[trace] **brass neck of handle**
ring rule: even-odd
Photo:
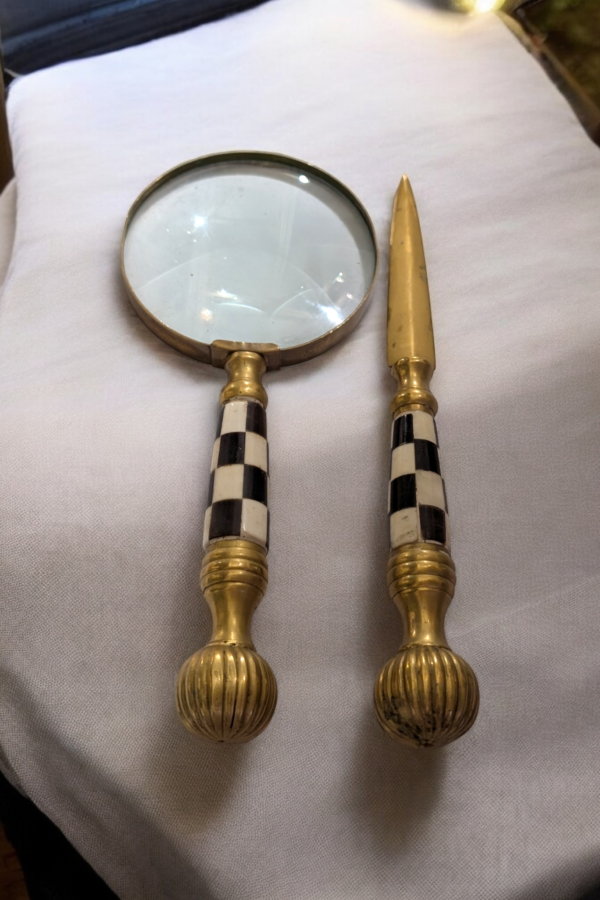
[[[222,642],[236,644],[254,649],[250,631],[252,615],[263,596],[267,586],[268,570],[265,550],[254,542],[238,539],[216,541],[210,546],[204,558],[201,574],[201,587],[212,614],[213,630],[209,644]]]
[[[266,408],[268,401],[267,393],[262,384],[262,377],[266,370],[266,364],[264,359],[260,354],[249,351],[235,351],[227,359],[225,367],[229,380],[221,392],[220,399],[221,405],[235,398],[254,399],[258,401]]]
[[[388,583],[390,594],[401,614],[404,628],[404,642],[401,649],[414,645],[426,644],[441,647],[448,647],[444,629],[444,617],[453,596],[456,580],[454,564],[449,554],[433,544],[408,544],[391,553],[388,566]]]
[[[430,381],[433,374],[433,367],[428,361],[415,357],[399,359],[392,367],[392,373],[398,384],[399,389],[391,403],[392,417],[401,409],[421,409],[434,415],[437,413],[438,405],[436,400],[429,388]]]

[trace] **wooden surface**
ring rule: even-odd
[[[0,193],[13,176],[12,155],[8,131],[8,127],[6,115],[5,96],[2,68],[0,64]]]
[[[8,841],[1,825],[0,826],[0,900],[29,900],[29,896],[26,889],[24,879],[18,859],[14,850]]]
[[[600,3],[596,0],[543,0],[534,4],[524,5],[520,14],[523,18],[526,28],[530,29],[537,37],[557,58],[593,101],[600,107]]]
[[[508,0],[503,7],[504,11],[500,15],[525,46],[538,60],[574,109],[586,131],[595,142],[600,144],[600,4],[596,0],[518,0]]]

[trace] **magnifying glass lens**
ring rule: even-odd
[[[138,206],[129,224],[123,252],[124,268],[132,290],[152,316],[183,336],[207,345],[216,340],[278,345],[282,349],[316,340],[349,318],[362,302],[372,282],[377,258],[372,233],[357,207],[346,196],[311,171],[276,163],[230,161],[183,172],[154,189]]]

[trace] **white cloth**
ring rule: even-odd
[[[14,254],[0,304],[0,741],[9,771],[124,900],[430,900],[569,900],[600,875],[599,536],[600,156],[546,76],[496,17],[463,18],[406,0],[275,0],[252,11],[150,44],[41,71],[14,84],[8,101],[19,197]],[[222,373],[176,353],[148,331],[129,305],[119,274],[119,245],[124,216],[137,193],[164,170],[190,157],[239,147],[278,151],[309,160],[349,184],[371,212],[379,237],[382,267],[370,310],[351,338],[316,360],[268,375],[272,534],[269,589],[254,619],[254,641],[279,679],[279,705],[268,731],[247,746],[211,746],[186,733],[175,712],[174,683],[180,664],[209,637],[209,614],[198,589],[204,504]],[[451,646],[471,663],[481,683],[481,711],[474,729],[455,744],[435,752],[403,751],[378,730],[371,702],[375,675],[400,644],[400,622],[386,591],[389,404],[394,388],[385,360],[387,244],[393,194],[405,170],[416,194],[426,246],[438,359],[434,387],[459,586],[446,623]]]

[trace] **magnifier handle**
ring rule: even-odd
[[[470,666],[449,648],[444,630],[444,616],[453,596],[456,581],[454,564],[450,554],[449,526],[445,486],[441,475],[438,438],[434,417],[438,405],[429,389],[430,365],[427,371],[419,372],[417,367],[411,372],[413,387],[406,389],[406,372],[396,372],[401,389],[392,402],[392,456],[388,503],[391,548],[388,566],[388,583],[390,594],[403,618],[404,642],[398,654],[383,667],[375,686],[375,705],[379,722],[387,733],[398,741],[420,747],[439,746],[457,739],[471,727],[478,713],[479,695],[477,680]]]
[[[179,715],[188,729],[211,741],[240,742],[251,740],[268,725],[276,706],[277,686],[272,670],[256,651],[250,633],[251,618],[267,587],[268,570],[266,557],[269,537],[268,489],[268,452],[266,422],[267,394],[261,382],[266,366],[262,355],[247,351],[235,351],[228,359],[225,366],[229,379],[220,396],[222,408],[217,437],[213,449],[208,503],[204,528],[204,557],[201,575],[201,587],[212,614],[213,630],[210,642],[186,661],[180,672],[177,687],[177,704]]]

